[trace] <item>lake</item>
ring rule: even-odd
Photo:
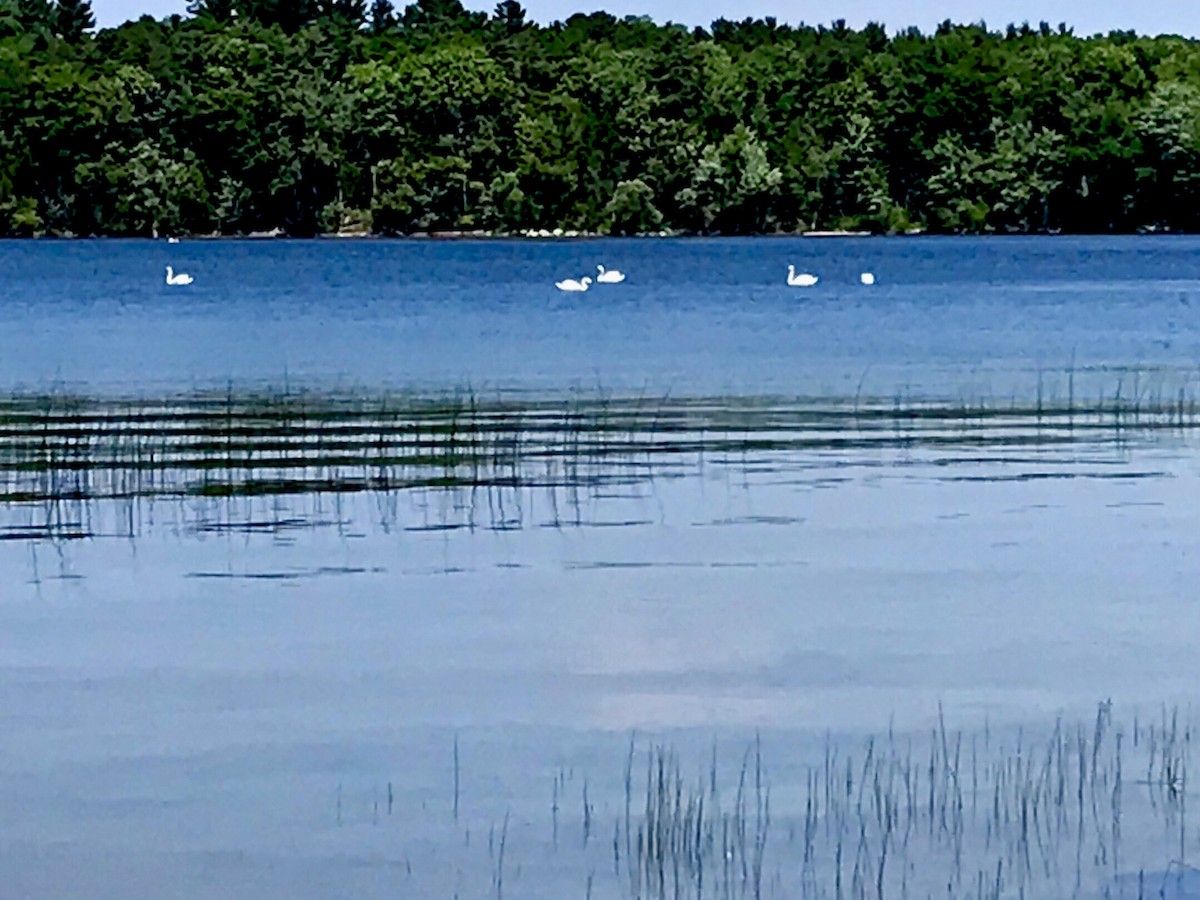
[[[1200,584],[1200,239],[1104,238],[206,242],[0,242],[0,880],[14,897],[849,897],[1200,896],[1192,862],[1200,837],[1187,816]],[[626,283],[561,294],[553,281],[593,273],[598,263],[627,272]],[[821,276],[814,288],[788,288],[787,265]],[[196,277],[187,289],[164,284],[166,264]]]
[[[121,241],[0,243],[0,380],[9,385],[82,387],[88,391],[150,393],[239,383],[302,383],[442,391],[446,386],[559,392],[573,388],[627,393],[840,396],[865,394],[997,398],[1033,394],[1039,371],[1100,370],[1095,390],[1115,390],[1125,368],[1192,372],[1200,355],[1200,329],[1192,306],[1200,277],[1200,242],[1189,237],[872,240],[635,240],[520,242],[152,242]],[[555,280],[594,273],[598,262],[628,273],[627,282],[575,295],[555,291]],[[789,289],[784,282],[789,262],[822,277],[813,290]],[[162,274],[167,263],[197,278],[188,290],[168,289]],[[871,289],[857,283],[862,270],[878,276]]]

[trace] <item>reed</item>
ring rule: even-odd
[[[1178,877],[1198,843],[1186,817],[1191,727],[1183,710],[1167,709],[1150,725],[1117,723],[1107,701],[1089,722],[1056,722],[1044,732],[953,729],[941,711],[924,738],[887,732],[855,742],[827,735],[815,759],[806,760],[783,808],[778,810],[765,745],[756,738],[732,768],[723,768],[714,747],[707,765],[690,771],[672,746],[631,740],[611,804],[597,794],[594,780],[583,777],[577,842],[560,840],[560,815],[567,775],[561,768],[554,773],[551,812],[555,824],[551,852],[565,862],[578,856],[588,896],[744,900],[772,897],[855,900],[941,896],[958,898],[1151,896],[1168,877]],[[493,894],[503,891],[508,815],[490,851]],[[600,809],[611,811],[612,837],[601,846],[590,840]],[[608,865],[597,865],[596,851],[608,856]]]
[[[471,392],[445,397],[236,394],[136,400],[24,395],[0,398],[0,538],[87,537],[94,504],[121,505],[129,530],[135,529],[144,501],[198,502],[212,510],[232,501],[354,495],[440,498],[442,527],[522,528],[534,509],[545,507],[554,526],[584,524],[584,508],[613,493],[704,470],[709,464],[743,476],[797,455],[839,453],[861,457],[922,448],[950,459],[1009,467],[1045,465],[1059,449],[1074,466],[1101,470],[1113,462],[1107,450],[1189,434],[1200,426],[1195,396],[1190,386],[1169,392],[1135,377],[1132,391],[1121,376],[1112,397],[1084,403],[1070,391],[1063,402],[1044,382],[1030,403],[998,404],[894,399],[891,403],[860,395],[851,401],[775,398],[619,398],[603,394],[540,400],[483,399]]]

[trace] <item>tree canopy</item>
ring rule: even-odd
[[[400,9],[388,0],[192,0],[189,16],[140,20],[96,33],[88,0],[0,0],[0,235],[61,234],[85,235],[232,234],[281,229],[284,233],[567,230],[627,234],[665,229],[688,233],[754,234],[824,229],[951,232],[1200,230],[1200,43],[1178,37],[1144,37],[1124,32],[1080,38],[1065,26],[942,24],[933,34],[833,25],[789,27],[770,19],[720,20],[703,30],[595,13],[544,26],[531,22],[517,0],[503,0],[490,15],[466,10],[458,0],[420,0]]]

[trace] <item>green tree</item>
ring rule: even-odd
[[[402,16],[402,24],[409,29],[425,28],[438,33],[447,33],[476,26],[487,18],[481,14],[476,16],[468,12],[459,0],[418,0],[405,7]]]
[[[38,202],[36,198],[17,195],[16,190],[21,178],[21,169],[28,161],[28,148],[22,146],[21,135],[0,133],[0,236],[25,236],[40,231],[44,223],[38,211]]]
[[[1140,138],[1141,151],[1136,160],[1137,196],[1144,224],[1158,228],[1184,227],[1190,230],[1200,226],[1200,97],[1200,83],[1168,82],[1156,85],[1136,120],[1136,131]]]
[[[1026,232],[1046,228],[1050,225],[1051,199],[1063,185],[1065,143],[1062,136],[1046,128],[1036,129],[1028,123],[1011,123],[998,120],[993,123],[991,146],[982,150],[968,147],[960,136],[944,135],[929,154],[935,169],[927,184],[929,203],[938,226],[949,231],[1005,230]]]
[[[378,36],[389,32],[396,28],[398,21],[393,3],[389,0],[373,0],[370,10],[370,25],[372,33]]]
[[[631,181],[623,181],[618,184],[604,209],[605,233],[623,235],[634,235],[654,231],[662,227],[663,215],[655,206],[655,190],[639,178]]]
[[[209,199],[204,179],[191,152],[173,155],[148,139],[131,148],[111,144],[97,162],[80,164],[78,175],[79,184],[97,205],[95,222],[116,234],[154,236],[193,230]]]
[[[342,24],[355,28],[360,28],[367,23],[368,19],[366,0],[324,0],[317,8],[318,15],[328,17]]]
[[[777,196],[782,179],[781,172],[770,165],[765,149],[756,135],[742,124],[719,143],[707,145],[694,154],[684,149],[683,154],[694,158],[690,182],[676,197],[690,218],[692,229],[703,232],[740,233],[763,231],[769,226],[772,204]]]
[[[473,223],[465,220],[466,214],[463,197],[468,189],[468,163],[459,157],[444,156],[426,159],[391,159],[382,161],[374,169],[376,187],[371,211],[372,219],[381,230],[397,233],[452,229]]]
[[[467,10],[459,0],[416,0],[399,14],[388,0],[288,0],[190,0],[191,18],[140,19],[94,33],[89,0],[0,0],[0,233],[138,233],[186,227],[231,233],[282,228],[295,235],[368,226],[377,230],[571,228],[626,233],[659,229],[737,234],[833,227],[899,232],[918,225],[944,231],[1133,230],[1141,228],[1200,230],[1200,44],[1177,37],[1075,36],[1068,28],[940,24],[931,35],[911,28],[890,37],[879,25],[791,27],[766,18],[715,22],[710,32],[598,12],[543,26],[530,21],[518,0],[498,2],[491,15]]]
[[[29,33],[39,33],[46,34],[53,33],[57,24],[57,8],[52,0],[0,0],[0,35],[7,34],[11,35]]]
[[[228,23],[238,15],[238,0],[190,0],[187,8],[191,14],[200,18],[206,18],[221,23]]]
[[[520,3],[515,0],[503,0],[496,5],[493,15],[494,21],[501,26],[504,33],[513,34],[524,30],[527,26],[526,12]]]
[[[90,0],[57,0],[54,18],[55,22],[54,27],[55,33],[67,41],[76,42],[82,39],[86,33],[95,27],[95,19],[92,12]]]

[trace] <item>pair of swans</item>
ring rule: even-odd
[[[594,280],[590,277],[585,277],[581,279],[568,279],[556,282],[556,286],[560,291],[571,292],[586,292]],[[615,284],[623,282],[626,276],[620,270],[608,270],[602,265],[597,265],[598,274],[595,280],[596,284]]]
[[[184,286],[192,284],[194,280],[190,274],[181,272],[177,274],[170,264],[166,268],[166,273],[165,284],[173,286]]]
[[[797,273],[793,264],[788,266],[787,285],[794,287],[811,287],[816,285],[819,281],[819,277],[809,273]],[[866,286],[874,285],[876,280],[874,274],[869,272],[865,272],[860,274],[860,283]]]

